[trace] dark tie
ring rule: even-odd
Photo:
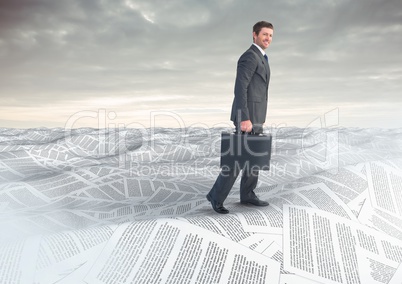
[[[264,57],[268,63],[268,57],[265,53],[264,56]]]

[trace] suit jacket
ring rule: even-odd
[[[254,132],[258,133],[262,133],[262,126],[265,121],[267,111],[268,91],[270,76],[270,70],[268,62],[263,56],[260,51],[255,45],[251,45],[251,47],[242,54],[237,63],[237,73],[235,83],[233,105],[232,103],[231,119],[238,128],[241,121],[251,120]]]

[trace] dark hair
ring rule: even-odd
[[[268,22],[264,21],[260,21],[256,23],[253,27],[253,33],[254,31],[257,36],[263,27],[268,28],[269,28],[273,30],[274,28],[272,24]]]

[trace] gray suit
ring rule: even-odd
[[[234,98],[232,107],[231,118],[235,125],[237,131],[240,131],[240,121],[251,120],[253,127],[253,131],[258,134],[263,132],[263,124],[265,120],[267,109],[268,90],[270,75],[270,70],[268,62],[257,47],[253,45],[242,54],[238,61],[236,78],[234,92]],[[214,200],[222,204],[227,197],[233,185],[237,178],[239,171],[235,169],[222,170],[208,195]],[[244,200],[256,197],[254,191],[258,181],[258,170],[250,171],[243,170],[240,188],[240,199]]]
[[[235,94],[233,104],[232,106],[231,119],[238,128],[240,121],[251,120],[255,132],[262,133],[262,126],[265,121],[267,110],[268,91],[270,76],[270,69],[267,61],[256,46],[252,45],[247,51],[242,54],[238,61],[234,93]]]

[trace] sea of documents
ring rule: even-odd
[[[205,197],[219,173],[220,133],[231,129],[190,127],[183,129],[128,129],[124,128],[102,129],[83,128],[79,129],[0,129],[0,283],[206,283],[252,283],[305,284],[310,283],[391,284],[402,283],[402,129],[318,128],[286,128],[265,129],[273,138],[270,170],[260,172],[256,194],[271,204],[266,208],[239,204],[239,179],[224,204],[231,212],[226,215],[216,214]]]

